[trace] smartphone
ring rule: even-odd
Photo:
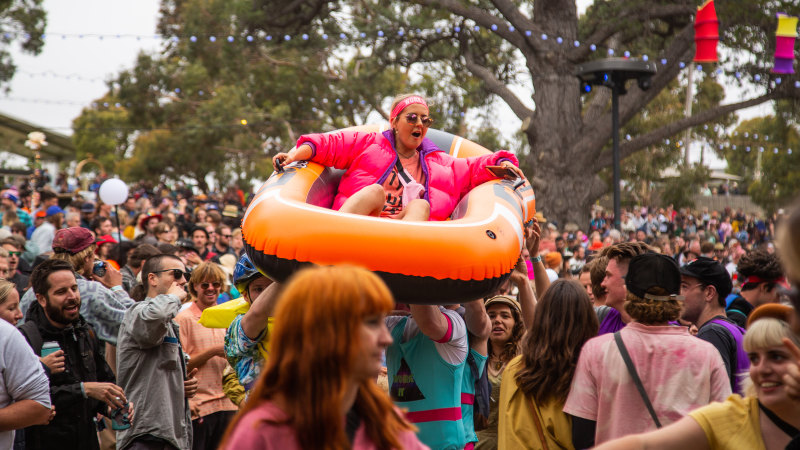
[[[107,271],[107,266],[106,262],[99,260],[94,262],[93,268],[92,270],[93,274],[98,276],[99,277],[104,277]]]
[[[494,175],[499,178],[517,178],[517,174],[510,169],[503,166],[487,166],[486,169]]]

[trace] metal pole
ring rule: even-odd
[[[694,72],[696,69],[694,65],[690,64],[688,67],[687,88],[685,111],[685,117],[688,118],[692,116],[693,96],[694,98],[693,84]],[[689,168],[691,132],[691,128],[687,128],[684,139],[684,159],[683,163],[685,168]]]
[[[614,81],[611,86],[612,94],[612,136],[613,158],[614,210],[614,229],[621,230],[620,203],[620,160],[619,137],[619,89],[617,86],[617,81]]]
[[[118,210],[118,205],[114,205],[116,223],[118,230],[118,242],[121,243],[122,241],[121,229],[120,224]]]

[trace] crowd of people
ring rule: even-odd
[[[273,281],[257,269],[245,252],[240,223],[249,195],[234,187],[219,195],[198,195],[184,186],[134,184],[129,199],[117,207],[17,180],[1,192],[0,254],[0,332],[6,338],[0,352],[0,449],[173,449],[406,448],[410,449],[701,448],[800,448],[800,322],[796,313],[800,275],[800,206],[767,220],[737,212],[636,208],[637,214],[624,213],[619,231],[607,215],[594,210],[588,230],[547,220],[541,213],[525,227],[525,241],[516,267],[496,293],[459,305],[398,304],[378,275],[354,266],[309,267],[286,281]],[[485,179],[485,165],[504,165],[510,178],[522,175],[508,152],[454,163],[423,139],[431,121],[423,98],[405,96],[392,107],[392,131],[366,136],[350,134],[301,136],[297,150],[275,157],[275,169],[308,157],[344,168],[361,161],[338,201],[339,210],[409,220],[447,217],[455,192]],[[411,199],[403,194],[415,181],[418,185]],[[337,142],[350,142],[343,157]],[[447,170],[460,174],[448,183]],[[358,159],[372,151],[381,157]],[[438,179],[432,189],[425,177]]]

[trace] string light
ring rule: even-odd
[[[41,35],[43,40],[52,39],[75,39],[82,40],[93,38],[100,40],[112,40],[133,39],[140,41],[144,39],[160,41],[167,40],[174,43],[186,40],[193,44],[203,41],[196,35],[189,35],[165,36],[158,34],[141,35],[137,34],[65,33],[54,32]],[[411,33],[425,35],[433,33],[438,34],[449,32],[459,33],[463,30],[460,26],[446,27],[439,26],[433,29],[397,30],[397,36],[401,37]],[[350,34],[342,32],[338,34],[338,39],[343,42],[350,42],[357,39],[366,40],[375,40],[386,36],[386,31],[378,30],[371,34],[360,32]],[[238,41],[234,35],[221,36],[219,40],[216,35],[211,34],[202,37],[212,43],[221,42],[234,43]],[[597,51],[601,46],[594,43],[582,43],[575,39],[572,43],[574,48],[587,47],[593,52]],[[281,37],[285,41],[292,41],[296,36],[305,41],[312,39],[312,35],[304,33],[298,36],[286,34]],[[7,39],[26,37],[26,33],[18,32],[6,32],[2,35]],[[250,34],[240,39],[250,44],[256,42],[256,38]],[[606,51],[609,57],[617,54],[618,49],[608,47]],[[626,59],[634,56],[628,49],[621,52]],[[539,37],[543,41],[548,41],[552,37],[543,32]],[[756,74],[751,78],[756,82],[760,82],[764,77],[760,74]],[[724,73],[720,67],[711,73],[712,77]],[[784,80],[779,77],[771,81],[776,86],[781,84]],[[332,37],[323,33],[316,36],[324,40],[328,40]],[[665,66],[669,64],[669,59],[661,57],[660,63]],[[741,80],[744,76],[737,70],[734,74],[736,79]],[[563,37],[559,36],[554,39],[559,45],[565,41]],[[493,23],[489,28],[493,31],[499,30],[500,26]],[[515,27],[509,24],[506,28],[511,32],[518,31]],[[273,35],[267,35],[262,38],[268,42],[273,40]],[[678,65],[682,69],[687,66],[687,62],[679,61]],[[523,30],[527,38],[532,36],[531,30]],[[476,32],[482,30],[480,26],[474,25],[472,29]],[[641,55],[640,58],[645,61],[649,60],[649,55]],[[800,88],[800,81],[794,81],[794,88]],[[701,65],[697,65],[697,71],[703,70]],[[88,79],[76,78],[81,81],[88,81]],[[97,78],[90,81],[102,81]]]
[[[176,43],[187,39],[192,45],[202,41],[197,35],[167,37],[159,34],[141,35],[133,34],[47,33],[42,35],[42,40],[55,39],[71,39],[84,40],[88,39],[109,40],[133,39],[140,41],[144,39],[160,41],[167,40]],[[106,80],[96,77],[86,77],[75,74],[60,74],[52,72],[36,73],[21,71],[19,73],[32,77],[48,77],[79,81],[96,82],[105,82]],[[0,100],[70,106],[84,106],[86,102],[63,100],[5,97]],[[463,32],[459,25],[451,28],[438,27],[428,30],[396,30],[397,36],[401,37],[414,32],[419,35],[433,33],[439,34],[451,31],[457,33]],[[373,39],[367,33],[361,32],[351,35],[343,32],[338,35],[340,41],[350,41],[358,39]],[[583,43],[575,39],[572,43],[574,48],[588,47],[593,53],[600,47],[594,43]],[[23,32],[4,32],[4,39],[27,37]],[[238,40],[232,35],[221,37],[221,42],[234,43]],[[217,43],[217,35],[200,36],[208,42]],[[240,40],[250,43],[256,42],[256,38],[250,34]],[[373,34],[378,38],[383,38],[387,33],[383,30],[378,30]],[[313,37],[304,32],[299,37],[306,42]],[[741,71],[736,71],[733,76],[740,81],[744,77]],[[758,83],[762,80],[762,74],[754,74],[752,79]],[[780,76],[771,81],[777,86],[784,82]],[[613,48],[605,48],[609,56],[615,55],[617,50]],[[669,59],[661,57],[658,62],[665,66],[669,64]],[[543,32],[539,37],[542,41],[549,41],[550,37]],[[294,37],[288,33],[281,37],[286,41],[291,41]],[[723,74],[722,68],[718,68],[712,72],[712,76]],[[625,49],[622,53],[625,58],[630,58],[632,53]],[[563,37],[559,36],[554,39],[559,45],[564,42]],[[682,69],[688,65],[685,61],[679,61],[678,66]],[[328,40],[331,36],[321,33],[318,38]],[[273,35],[267,35],[262,38],[268,42],[273,40]],[[525,36],[532,37],[532,30],[523,30]],[[493,31],[500,29],[496,23],[488,27]],[[511,32],[518,31],[512,25],[508,25],[507,29]],[[800,89],[800,79],[793,83],[794,87]],[[476,24],[472,29],[477,33],[482,29]],[[736,149],[736,145],[724,144],[726,148]],[[642,55],[641,60],[649,61],[649,55]],[[174,92],[178,95],[182,92],[181,88],[175,88]],[[773,147],[773,153],[780,153],[778,147]],[[697,64],[696,69],[701,72],[704,68]],[[241,119],[241,125],[247,125],[246,119]],[[198,96],[204,96],[204,91],[197,91]],[[665,138],[664,143],[670,146],[670,140]],[[625,135],[626,140],[632,140],[631,135]],[[99,103],[93,102],[92,107],[99,107]],[[341,99],[336,99],[337,106],[342,103]],[[107,103],[103,103],[102,107],[112,107]],[[114,103],[114,107],[121,107],[121,103]],[[347,104],[353,104],[353,100],[349,99]],[[679,141],[676,145],[681,146],[683,142]],[[787,149],[787,154],[791,154],[791,149]],[[758,147],[763,153],[763,146]],[[323,99],[323,103],[327,103],[327,99]],[[748,152],[751,146],[746,146]],[[361,99],[360,104],[365,104]]]

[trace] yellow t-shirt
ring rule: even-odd
[[[532,403],[526,395],[517,387],[516,376],[522,364],[520,355],[508,362],[503,378],[498,409],[500,411],[498,433],[498,448],[511,450],[522,449],[540,449],[544,448],[539,437],[537,428],[533,421],[538,421],[542,426],[542,431],[549,449],[573,449],[571,419],[562,411],[564,403],[552,399],[543,404],[533,403],[537,409],[536,416],[531,408]]]
[[[725,402],[715,402],[691,412],[689,415],[699,423],[705,433],[711,449],[736,449],[765,450],[759,419],[759,410],[757,398],[753,397],[743,398],[736,394],[732,394]]]

